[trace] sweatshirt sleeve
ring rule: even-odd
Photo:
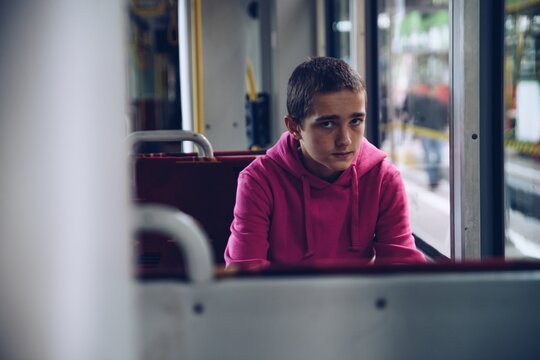
[[[268,236],[269,232],[271,208],[271,197],[258,181],[248,173],[242,172],[239,176],[234,214],[234,218],[230,228],[231,232],[225,252],[224,257],[227,266],[235,265],[244,269],[259,269],[270,265],[267,254],[269,247]]]
[[[405,188],[398,169],[392,169],[385,177],[382,184],[380,208],[376,228],[376,237],[374,246],[376,255],[375,263],[396,264],[426,263],[426,261],[422,253],[416,249],[414,239],[410,225],[407,200]]]

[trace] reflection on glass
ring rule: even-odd
[[[338,58],[350,63],[351,59],[350,44],[350,40],[352,25],[350,18],[350,13],[349,0],[326,0],[327,32],[327,55]]]
[[[504,83],[505,109],[504,126],[505,148],[506,219],[506,237],[505,252],[507,258],[540,258],[540,1],[507,0],[505,22],[505,60]]]
[[[379,64],[381,104],[380,109],[381,147],[400,169],[408,192],[411,221],[415,235],[443,255],[450,257],[450,214],[448,116],[449,94],[449,30],[448,1],[426,0],[386,0],[378,2],[378,19],[380,60]]]
[[[148,1],[134,0],[129,2],[129,79],[130,101],[130,122],[129,127],[131,131],[144,130],[173,129],[181,128],[179,68],[177,1],[170,1],[154,0]]]

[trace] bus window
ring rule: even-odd
[[[325,6],[326,18],[326,28],[328,29],[326,35],[326,55],[342,59],[350,64],[351,62],[351,33],[352,27],[350,5],[349,0],[340,0],[336,1],[332,0],[326,0]]]
[[[391,160],[399,167],[407,189],[412,228],[415,235],[422,245],[436,255],[451,256],[450,232],[449,140],[448,128],[449,100],[449,13],[448,1],[432,1],[404,0],[400,1],[378,1],[378,14],[379,84],[380,144]]]
[[[178,7],[177,1],[158,0],[150,1],[131,0],[129,4],[129,79],[130,131],[172,129],[182,129],[180,97],[179,66]]]
[[[540,1],[507,0],[505,17],[504,94],[505,115],[504,120],[506,209],[506,234],[505,253],[507,258],[540,258],[540,87]]]

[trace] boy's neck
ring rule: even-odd
[[[306,169],[312,174],[317,177],[330,183],[334,182],[340,177],[343,172],[344,171],[340,171],[332,174],[328,176],[325,176],[319,173],[314,169],[311,168],[307,162],[307,161],[301,146],[297,146],[299,147],[297,149],[299,154],[301,162],[305,169]]]

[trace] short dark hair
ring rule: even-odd
[[[296,123],[301,125],[304,118],[313,111],[312,104],[314,96],[318,93],[326,93],[335,92],[343,90],[350,90],[356,93],[363,93],[367,97],[365,82],[355,70],[343,60],[329,57],[313,57],[297,66],[289,78],[287,92],[287,107],[288,115],[291,116]]]

